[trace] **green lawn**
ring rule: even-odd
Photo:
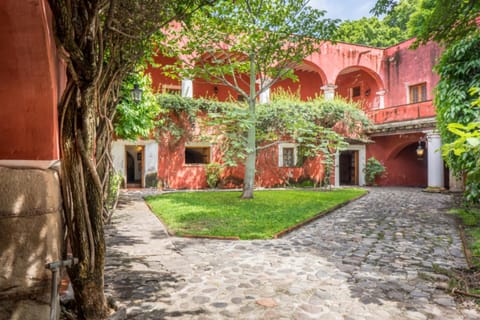
[[[303,190],[280,190],[256,191],[254,200],[240,200],[240,192],[198,192],[172,193],[147,197],[146,200],[155,214],[161,218],[167,225],[170,231],[178,235],[212,236],[223,237],[237,237],[241,239],[263,239],[272,238],[275,234],[361,195],[367,192],[361,189],[340,189],[331,191]]]
[[[465,230],[465,232],[467,239],[467,244],[471,253],[472,257],[472,262],[476,267],[480,268],[480,208],[471,208],[467,209],[454,209],[450,211],[460,217]]]

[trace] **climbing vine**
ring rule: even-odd
[[[362,139],[365,129],[370,125],[370,121],[362,110],[354,103],[339,99],[328,101],[317,99],[305,102],[293,96],[283,94],[273,98],[271,103],[259,105],[257,109],[256,127],[257,131],[257,151],[275,146],[281,141],[286,140],[297,143],[299,166],[305,158],[322,155],[322,161],[326,167],[331,167],[334,162],[334,151],[347,145],[344,136]],[[169,95],[160,95],[158,100],[163,109],[164,125],[161,130],[178,139],[185,136],[192,139],[192,125],[201,123],[202,136],[196,138],[215,143],[219,148],[221,153],[224,166],[235,166],[246,157],[248,152],[247,145],[247,132],[249,127],[253,125],[248,115],[247,105],[239,102],[220,102],[213,100],[184,98],[179,96]]]

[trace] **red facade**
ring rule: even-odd
[[[415,151],[419,140],[426,138],[426,133],[435,129],[435,109],[432,102],[433,96],[432,90],[438,82],[438,77],[432,70],[442,50],[434,42],[416,49],[409,49],[412,39],[388,48],[384,49],[341,43],[333,44],[326,42],[321,45],[318,52],[305,59],[294,71],[299,81],[284,80],[274,85],[271,89],[272,94],[280,88],[292,92],[299,93],[302,100],[323,96],[327,87],[333,88],[336,95],[358,102],[374,123],[369,135],[372,142],[365,145],[364,149],[355,147],[339,154],[336,174],[341,177],[332,178],[332,183],[362,184],[362,167],[361,162],[373,156],[385,165],[387,172],[377,180],[378,185],[405,186],[427,186],[427,158],[418,158]],[[186,146],[185,141],[172,148],[167,147],[168,141],[159,144],[159,179],[167,186],[173,188],[206,188],[206,166],[202,164],[186,164],[185,159]],[[319,158],[299,168],[280,167],[279,147],[275,146],[258,153],[256,185],[266,187],[284,185],[287,180],[293,181],[305,178],[318,182],[323,179],[324,169]],[[192,97],[212,97],[219,100],[235,99],[237,95],[234,91],[224,86],[210,83],[203,80],[195,79],[192,86]],[[181,81],[173,81],[162,75],[160,69],[150,69],[155,87],[159,91],[180,90]],[[238,186],[243,176],[243,167],[239,167],[224,171],[225,187]],[[210,149],[212,162],[221,161],[215,146]],[[161,64],[169,64],[171,60],[159,57],[157,61]],[[364,155],[358,154],[358,150],[366,150]],[[341,164],[343,160],[353,164]]]

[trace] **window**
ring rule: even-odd
[[[422,84],[412,85],[414,86],[409,86],[409,103],[416,103],[420,102],[425,101],[427,100],[427,96],[426,83],[420,83]]]
[[[185,164],[206,164],[210,163],[211,151],[211,150],[210,146],[186,146],[185,149]]]
[[[279,146],[279,167],[295,167],[297,160],[297,154],[296,145],[291,143],[280,143]]]
[[[359,97],[361,94],[361,88],[362,87],[359,86],[351,88],[351,96],[352,98]]]

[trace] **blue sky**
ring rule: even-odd
[[[367,17],[372,16],[369,12],[376,2],[376,0],[310,0],[309,5],[314,8],[327,11],[326,17],[339,19],[346,20],[356,20],[360,18],[365,16]]]

